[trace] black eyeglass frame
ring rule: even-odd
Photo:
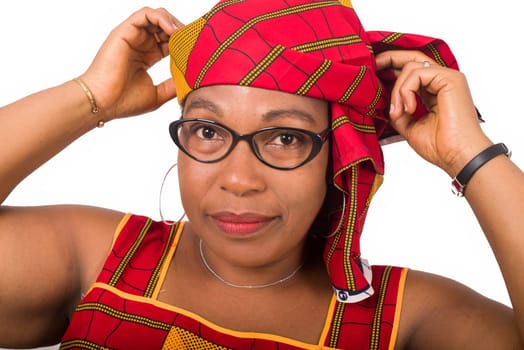
[[[172,139],[179,149],[191,158],[202,163],[216,163],[227,157],[232,151],[240,140],[245,140],[249,145],[256,158],[264,164],[272,168],[280,170],[292,170],[304,165],[316,157],[322,148],[323,144],[327,141],[330,131],[329,127],[319,133],[304,129],[289,127],[268,127],[256,130],[250,133],[244,134],[239,134],[234,130],[218,122],[211,120],[199,118],[181,118],[169,124],[169,132]],[[285,130],[301,132],[309,136],[312,141],[312,148],[310,153],[306,159],[299,164],[289,167],[281,167],[268,163],[261,155],[254,140],[255,135],[271,130]],[[201,160],[192,155],[181,143],[178,137],[178,131],[179,126],[188,122],[201,122],[215,125],[228,131],[232,136],[232,140],[228,150],[223,155],[216,159],[210,160]]]

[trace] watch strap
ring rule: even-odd
[[[486,163],[497,156],[503,154],[507,155],[509,157],[511,153],[507,147],[504,143],[497,143],[487,148],[481,152],[470,161],[466,165],[458,174],[455,178],[452,179],[452,190],[454,194],[460,197],[464,195],[464,191],[467,184],[475,172]]]

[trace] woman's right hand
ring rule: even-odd
[[[97,103],[100,108],[100,118],[106,121],[113,119],[142,114],[156,109],[169,100],[176,96],[175,84],[171,77],[156,86],[153,82],[147,70],[169,54],[168,45],[169,36],[184,25],[164,9],[143,8],[132,15],[112,31],[100,49],[89,68],[81,77],[92,92]]]

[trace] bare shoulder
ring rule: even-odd
[[[0,207],[0,346],[37,346],[49,341],[56,341],[68,322],[68,318],[79,299],[80,295],[96,278],[111,246],[115,230],[123,217],[123,213],[101,208],[82,206],[63,205],[59,206],[25,207]],[[9,334],[10,344],[3,343],[5,334]]]
[[[513,309],[483,296],[471,289],[453,280],[432,274],[418,271],[410,270],[407,277],[402,307],[398,340],[396,349],[521,349],[514,318]]]
[[[20,254],[24,251],[34,256],[45,254],[45,260],[51,262],[57,260],[61,265],[66,262],[75,266],[77,275],[82,278],[81,283],[86,282],[94,269],[98,271],[101,266],[97,266],[107,254],[113,240],[115,231],[124,214],[120,212],[103,208],[77,205],[57,205],[55,206],[25,207],[1,207],[0,212],[0,240],[9,240],[4,246],[10,248]],[[16,247],[20,247],[20,251],[17,251]]]

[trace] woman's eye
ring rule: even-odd
[[[204,139],[212,139],[216,136],[216,132],[213,128],[202,126],[203,127],[199,127],[196,131],[197,136]]]
[[[289,134],[283,134],[279,136],[275,139],[276,143],[284,145],[291,145],[296,142],[297,142],[297,137],[293,135]]]
[[[203,140],[215,140],[220,138],[225,133],[220,129],[213,125],[209,125],[204,123],[196,123],[191,125],[189,131],[190,129],[189,135],[198,139]]]
[[[275,132],[269,137],[268,142],[269,145],[280,146],[287,146],[300,147],[306,143],[306,139],[305,135],[301,134],[300,132],[296,132],[288,130],[281,130],[280,132]]]

